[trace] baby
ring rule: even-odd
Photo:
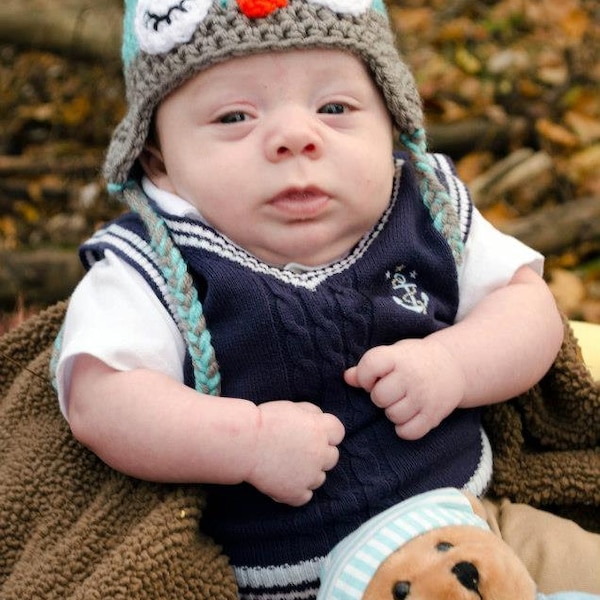
[[[534,385],[550,367],[562,341],[562,322],[542,275],[543,257],[484,221],[446,157],[427,153],[421,104],[412,75],[397,53],[382,0],[132,0],[126,3],[123,52],[129,111],[114,133],[104,166],[109,188],[133,210],[101,230],[80,248],[88,272],[73,295],[58,347],[56,380],[61,408],[75,436],[113,468],[135,477],[162,482],[202,482],[210,492],[202,526],[230,556],[242,598],[315,598],[322,559],[336,543],[370,518],[412,495],[448,485],[482,495],[491,478],[492,453],[480,423],[480,406],[509,399]],[[394,154],[396,132],[403,149]]]

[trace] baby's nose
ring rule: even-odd
[[[316,151],[316,145],[310,142],[303,145],[302,146],[302,142],[299,144],[290,143],[279,146],[276,150],[277,157],[284,157],[288,155],[301,154],[313,155]]]
[[[320,157],[322,150],[322,140],[315,124],[308,116],[300,114],[289,114],[286,118],[274,123],[272,131],[267,135],[266,144],[266,152],[270,161],[280,161],[292,157],[304,156],[314,159]]]

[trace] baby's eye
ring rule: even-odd
[[[331,114],[335,115],[339,114],[343,114],[347,111],[347,107],[342,103],[334,102],[330,102],[321,107],[318,112],[322,114]]]
[[[218,118],[219,123],[226,124],[231,124],[240,123],[246,121],[248,117],[247,113],[241,112],[234,112],[228,113]]]

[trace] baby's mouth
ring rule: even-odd
[[[296,220],[307,220],[317,217],[324,209],[331,198],[328,194],[316,187],[309,187],[305,188],[288,188],[271,199],[270,204],[279,211]]]

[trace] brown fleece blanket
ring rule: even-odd
[[[565,335],[561,349],[552,367],[538,385],[510,402],[495,405],[487,410],[484,421],[494,452],[494,477],[490,495],[503,496],[557,513],[575,520],[588,529],[600,532],[600,382],[595,382],[583,361],[580,348],[569,324],[565,319]]]
[[[77,600],[81,599],[140,600],[231,600],[237,598],[234,580],[226,559],[212,541],[200,533],[199,524],[204,504],[203,492],[196,486],[175,486],[151,484],[123,476],[110,469],[74,440],[57,407],[56,397],[48,377],[48,367],[52,344],[64,316],[64,303],[51,308],[0,339],[0,599],[5,600]]]
[[[0,339],[0,596],[3,600],[150,599],[235,599],[236,591],[233,575],[219,548],[201,532],[201,518],[205,500],[201,487],[150,484],[114,472],[74,440],[60,412],[47,374],[51,347],[64,316],[65,302],[55,305]],[[541,383],[525,395],[487,411],[486,422],[495,451],[495,476],[492,493],[562,512],[579,520],[589,527],[600,531],[600,391],[583,365],[573,335],[567,325],[565,342],[554,366]]]

